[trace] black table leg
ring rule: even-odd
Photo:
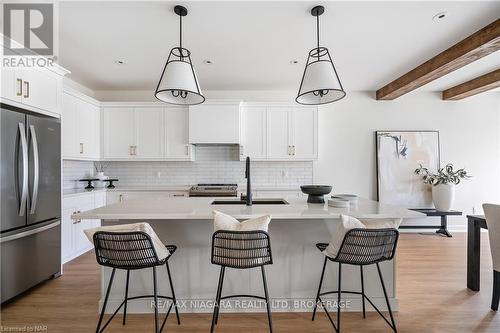
[[[452,236],[447,229],[447,217],[448,216],[445,215],[441,216],[441,227],[435,232],[438,234],[440,234],[447,237],[452,237]]]
[[[480,228],[475,221],[469,218],[468,224],[467,247],[467,287],[474,291],[480,291],[480,254],[481,232]]]

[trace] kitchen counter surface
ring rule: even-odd
[[[358,204],[350,209],[330,207],[326,204],[307,204],[304,199],[286,199],[290,203],[286,205],[254,205],[250,207],[243,205],[212,205],[213,198],[157,198],[153,199],[144,199],[130,200],[75,214],[71,217],[80,219],[129,220],[143,219],[148,220],[203,220],[212,219],[212,210],[218,210],[240,219],[247,219],[271,213],[273,220],[280,219],[338,219],[341,214],[348,214],[357,218],[418,218],[425,217],[425,214],[420,213],[395,206],[383,204],[372,200],[360,198]],[[227,198],[223,200],[238,200]]]

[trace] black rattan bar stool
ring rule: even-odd
[[[211,333],[214,331],[214,327],[218,324],[219,310],[221,300],[232,298],[244,297],[260,299],[266,301],[267,313],[270,333],[272,333],[272,321],[267,284],[264,266],[272,264],[272,255],[269,235],[264,231],[234,231],[220,230],[213,234],[212,242],[211,263],[221,266],[211,327]],[[260,267],[263,281],[264,293],[265,297],[253,295],[236,295],[222,296],[223,283],[225,274],[226,267],[240,269],[246,269]]]
[[[165,245],[169,252],[169,256],[162,260],[159,260],[151,238],[147,233],[139,231],[129,232],[109,232],[99,231],[94,234],[93,239],[97,261],[99,265],[113,268],[107,289],[104,302],[96,329],[97,333],[102,333],[123,305],[124,306],[123,319],[123,326],[126,321],[127,302],[131,300],[146,298],[154,298],[155,324],[155,333],[160,333],[163,329],[173,305],[175,310],[178,324],[180,325],[180,321],[175,294],[172,282],[168,260],[177,249],[176,245]],[[101,329],[101,326],[110,292],[115,274],[116,269],[121,269],[127,271],[125,294],[124,300],[104,325]],[[130,271],[146,268],[153,268],[153,295],[146,295],[129,297],[128,294]],[[166,265],[172,297],[157,295],[157,285],[156,266]],[[172,300],[165,317],[159,329],[158,298]]]
[[[312,320],[314,321],[318,303],[320,302],[327,316],[337,333],[340,333],[340,309],[341,293],[362,295],[363,315],[365,319],[365,298],[394,331],[397,332],[396,325],[393,316],[379,264],[381,262],[393,259],[399,235],[399,232],[395,229],[351,229],[346,234],[336,257],[332,258],[325,256],[315,304],[313,311]],[[391,321],[389,322],[383,314],[365,294],[364,288],[363,267],[372,264],[376,265]],[[360,267],[361,287],[361,292],[349,291],[342,291],[341,286],[342,264],[356,265]],[[327,260],[338,263],[338,290],[334,291],[322,292],[321,291]],[[325,306],[321,297],[330,294],[338,294],[337,307],[337,321],[336,325]],[[328,244],[324,243],[319,243],[315,246],[322,252],[327,248]]]

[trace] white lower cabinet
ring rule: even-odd
[[[84,193],[80,195],[63,198],[62,221],[62,263],[68,262],[93,248],[93,246],[84,234],[84,230],[100,226],[102,221],[98,220],[74,220],[70,217],[75,213],[85,211],[101,207],[106,204],[106,192],[97,192],[95,193]]]

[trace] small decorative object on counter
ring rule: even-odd
[[[348,201],[350,206],[357,205],[358,201],[358,196],[353,194],[335,194],[330,197],[333,199],[340,199]]]
[[[120,180],[116,179],[113,179],[109,178],[104,180],[105,182],[109,182],[109,185],[106,187],[109,189],[113,189],[115,188],[115,184],[114,186],[113,182],[118,181]]]
[[[307,202],[310,203],[319,203],[323,204],[325,203],[324,199],[324,195],[326,195],[330,193],[332,189],[332,186],[326,185],[303,185],[302,184],[301,189],[303,193],[308,194],[308,197]]]
[[[450,211],[453,205],[455,196],[455,186],[459,184],[462,179],[466,179],[471,177],[463,168],[456,171],[453,168],[453,164],[449,163],[443,168],[438,169],[437,173],[433,173],[421,165],[415,171],[416,175],[422,176],[423,182],[426,184],[432,185],[432,197],[435,208],[440,211]]]
[[[350,203],[348,200],[340,198],[335,197],[331,197],[333,198],[328,199],[328,205],[332,207],[339,208],[350,208]]]
[[[89,178],[87,179],[80,179],[79,181],[83,182],[87,182],[87,186],[85,188],[86,190],[90,190],[89,191],[94,189],[93,183],[91,182],[96,181],[99,179],[93,178]]]

